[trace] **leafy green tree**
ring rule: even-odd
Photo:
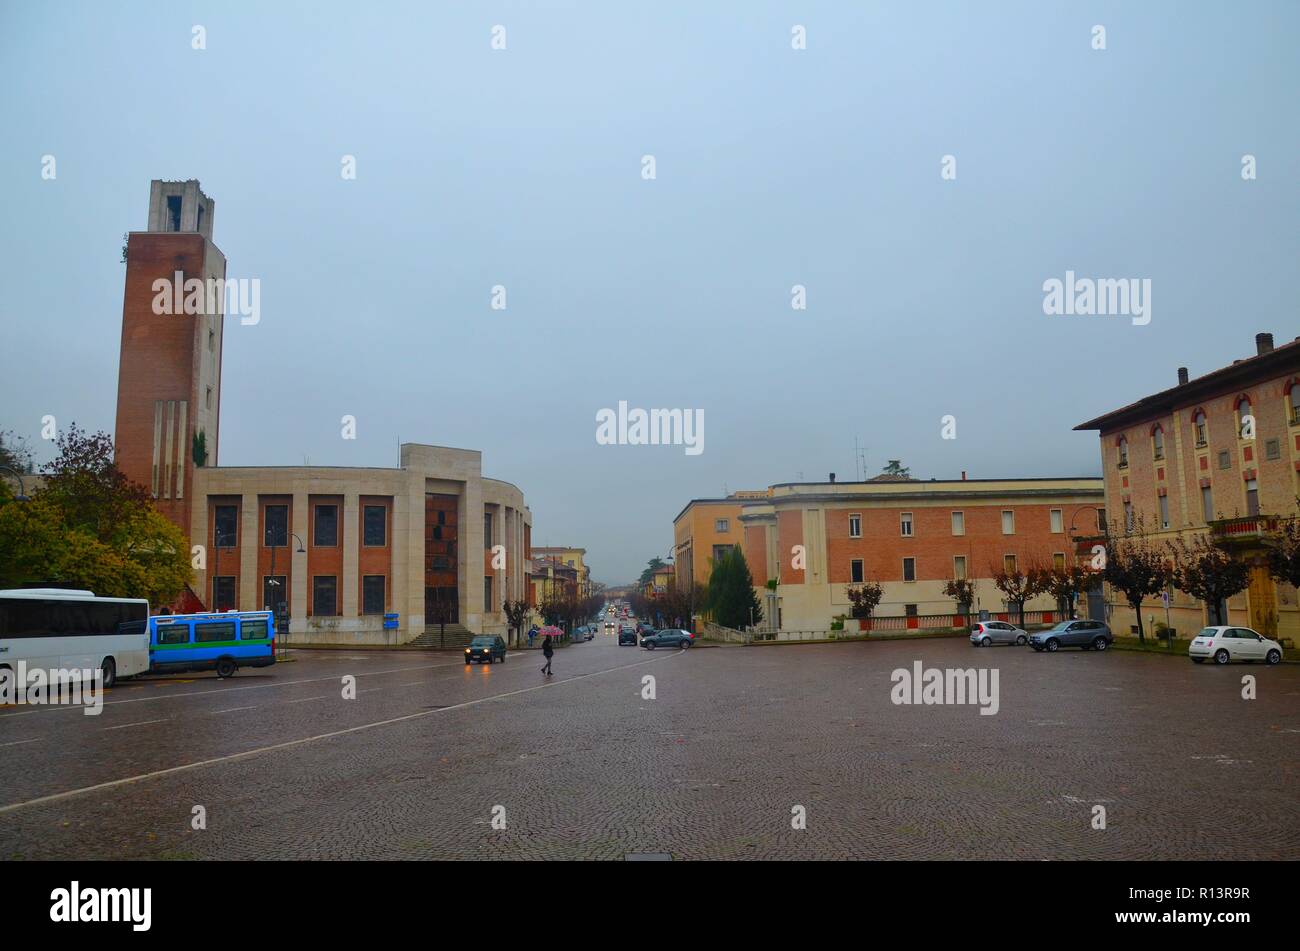
[[[112,461],[112,439],[103,433],[86,434],[73,425],[58,439],[59,455],[46,469],[44,484],[25,503],[15,501],[9,487],[0,481],[0,587],[15,587],[27,582],[48,581],[90,589],[103,596],[147,598],[155,608],[172,602],[193,578],[188,547],[181,531],[153,507],[144,489],[128,481]]]
[[[646,568],[642,571],[639,581],[640,587],[643,589],[652,582],[653,576],[655,572],[668,566],[660,557],[654,556],[648,563]]]
[[[713,561],[708,586],[708,608],[715,622],[723,626],[738,629],[762,620],[763,614],[760,602],[754,591],[753,580],[742,550],[736,545],[721,557]]]
[[[887,465],[882,468],[882,474],[885,475],[906,478],[911,478],[910,473],[910,467],[906,467],[901,464],[901,460],[888,460]]]
[[[957,604],[959,613],[968,615],[975,598],[975,586],[971,580],[963,578],[954,578],[946,582],[943,589],[943,593],[954,600]]]
[[[21,474],[27,474],[33,472],[32,454],[26,439],[11,431],[0,431],[0,467],[12,469]]]
[[[519,634],[526,623],[531,612],[530,606],[526,600],[507,600],[503,604],[503,611],[506,617],[511,637],[511,643],[516,642]]]

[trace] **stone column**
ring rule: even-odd
[[[344,495],[342,524],[343,528],[342,614],[345,619],[360,618],[359,601],[359,495],[353,491]]]
[[[290,535],[287,540],[286,552],[290,562],[285,571],[290,587],[289,598],[290,634],[305,634],[307,627],[307,606],[310,593],[308,554],[297,554],[298,541]],[[306,481],[294,483],[290,514],[291,532],[296,532],[302,539],[305,547],[309,548],[310,536],[310,509]]]
[[[260,579],[258,575],[258,555],[260,539],[259,528],[259,499],[256,493],[244,493],[241,499],[241,514],[239,536],[240,579],[237,606],[241,610],[262,610]]]

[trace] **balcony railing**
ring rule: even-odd
[[[1212,538],[1219,543],[1238,543],[1259,542],[1276,536],[1288,520],[1274,515],[1256,515],[1210,521],[1209,526]]]

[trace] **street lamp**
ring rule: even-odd
[[[27,502],[31,499],[26,495],[22,475],[18,470],[8,467],[0,466],[0,471],[7,472],[14,476],[18,482],[19,487],[19,491],[14,500],[18,502]]]

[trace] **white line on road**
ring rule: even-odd
[[[440,708],[428,710],[344,729],[163,769],[40,797],[30,800],[0,806],[0,815],[26,807],[52,802],[221,763],[237,761],[264,753],[287,749],[314,742],[462,709],[483,703],[556,687],[608,673],[646,665],[679,656],[685,652],[677,651],[649,659],[490,696],[479,698]],[[131,726],[144,724],[127,724]]]
[[[251,705],[242,707],[223,709],[224,710],[213,711],[211,715],[238,711],[252,709],[256,708],[256,705]]]
[[[16,741],[0,744],[0,748],[11,746],[21,745],[29,743],[38,742],[39,738],[33,738],[31,739]]]
[[[325,677],[233,687],[168,694],[164,695],[105,701],[105,706],[129,703],[148,702],[200,695],[233,692],[247,690],[271,688],[339,680],[339,675]],[[461,666],[461,661],[448,664],[427,665],[389,669],[380,671],[365,671],[356,673],[352,676],[378,676],[392,673],[436,669]],[[45,712],[81,708],[66,706],[50,706],[42,709],[10,714],[0,714],[0,717],[26,715],[30,713]]]
[[[165,721],[172,718],[162,718],[148,721],[142,721],[113,727],[103,728],[103,731],[117,730],[144,725],[147,725]]]

